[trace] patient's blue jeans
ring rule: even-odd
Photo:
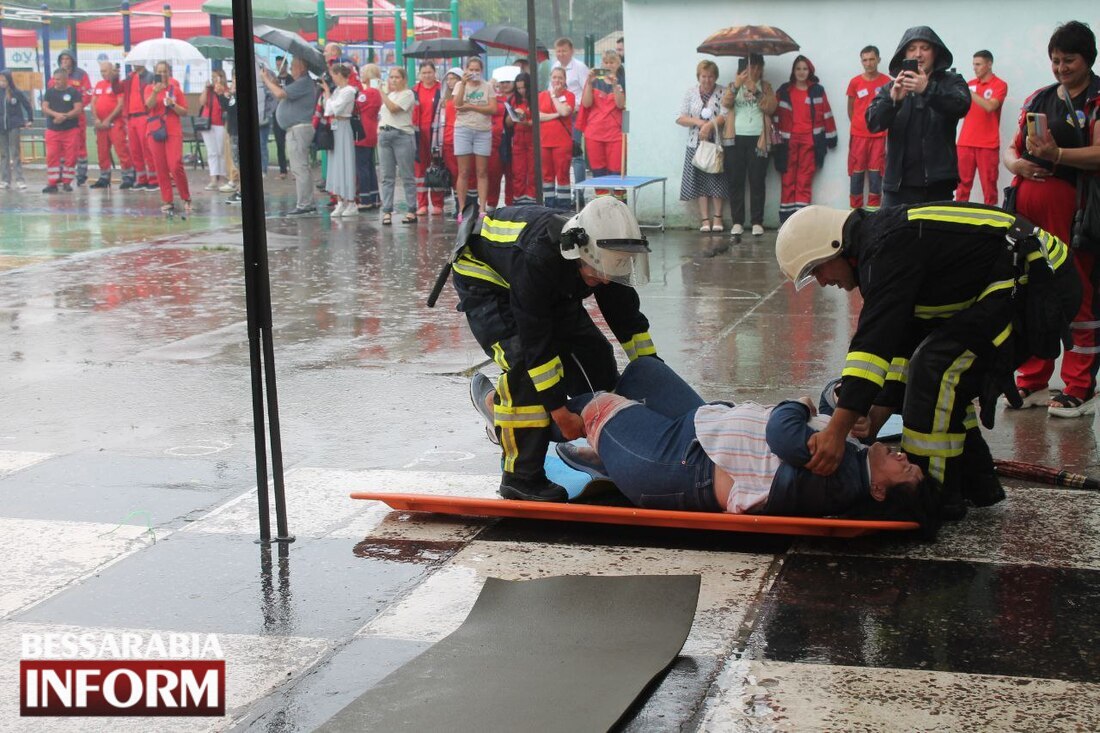
[[[640,357],[627,366],[615,390],[621,396],[645,403],[625,408],[605,423],[599,435],[599,453],[609,475],[619,488],[635,505],[646,508],[695,511],[724,511],[715,498],[713,487],[714,464],[699,445],[694,426],[695,411],[705,402],[683,379],[656,357]]]

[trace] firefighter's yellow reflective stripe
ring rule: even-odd
[[[633,336],[628,342],[621,343],[630,361],[642,356],[656,355],[656,350],[649,332],[641,332]]]
[[[916,305],[914,309],[914,316],[920,319],[949,318],[991,295],[1002,290],[1011,289],[1017,282],[1010,279],[1008,280],[996,281],[987,286],[978,297],[962,302],[932,306],[924,305]],[[1026,284],[1026,279],[1021,279],[1020,284]]]
[[[505,429],[535,428],[550,427],[551,417],[548,411],[542,406],[500,406],[495,409],[494,423]]]
[[[506,357],[504,350],[500,342],[497,342],[492,345],[492,357],[495,363],[502,369],[506,371],[510,369]]]
[[[502,451],[502,467],[505,472],[514,472],[515,463],[519,453],[516,441],[514,429],[506,426],[500,422],[500,416],[507,413],[512,407],[512,400],[507,372],[498,377],[497,390],[498,399],[494,412],[494,424],[500,428],[500,436]]]
[[[939,481],[943,482],[946,465],[946,459],[961,455],[966,433],[949,433],[957,399],[957,389],[963,374],[973,365],[976,355],[967,349],[957,357],[943,374],[931,421],[932,433],[922,434],[910,429],[909,447],[906,447],[906,435],[903,427],[903,450],[912,450],[918,454],[930,457],[929,466],[929,474]]]
[[[973,404],[969,404],[967,408],[963,423],[964,427],[968,430],[974,429],[978,427],[978,416]]]
[[[503,243],[509,243],[517,241],[521,232],[526,226],[527,222],[513,222],[493,219],[487,215],[483,220],[480,235],[484,239],[494,242]]]
[[[962,207],[925,206],[921,207],[910,208],[907,215],[909,221],[934,221],[981,226],[988,226],[1007,229],[1011,227],[1015,220],[1014,216],[1006,212],[976,208]]]
[[[891,362],[886,378],[887,381],[897,381],[903,384],[907,383],[907,375],[909,360],[901,357],[895,357]]]
[[[551,361],[529,370],[528,373],[537,391],[544,391],[556,385],[564,376],[564,370],[563,365],[559,357],[554,357]]]
[[[1057,237],[1041,229],[1038,236],[1046,251],[1046,256],[1050,263],[1052,268],[1056,270],[1065,262],[1069,255],[1069,249],[1065,243]]]
[[[993,339],[993,344],[999,348],[1012,332],[1013,326],[1011,322]]]
[[[459,259],[453,264],[453,271],[464,276],[480,279],[506,289],[510,288],[508,282],[490,266],[476,258],[467,251],[460,255]]]
[[[867,352],[850,352],[847,356],[845,367],[842,371],[842,376],[853,376],[869,380],[881,387],[884,386],[889,365],[885,359]]]
[[[972,299],[964,302],[934,306],[916,305],[914,308],[914,316],[919,319],[949,318],[971,306],[976,301]]]

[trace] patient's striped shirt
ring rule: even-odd
[[[751,402],[744,402],[732,407],[724,404],[708,404],[698,408],[694,421],[697,437],[702,448],[718,468],[731,475],[734,482],[726,508],[726,512],[738,514],[759,511],[767,501],[773,478],[782,461],[769,449],[766,439],[766,426],[774,406],[766,406]]]

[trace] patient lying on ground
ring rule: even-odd
[[[939,487],[904,456],[879,442],[867,448],[850,441],[838,470],[830,476],[818,476],[803,467],[810,458],[806,440],[816,431],[810,422],[816,411],[809,398],[766,407],[755,403],[707,403],[669,367],[656,358],[638,358],[626,368],[615,392],[596,394],[582,410],[588,439],[615,485],[636,505],[645,508],[798,516],[838,516],[915,521],[934,525]]]

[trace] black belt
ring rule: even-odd
[[[392,126],[380,126],[379,129],[381,131],[387,131],[396,129],[398,129]]]
[[[148,113],[130,113],[129,112],[128,117],[132,118],[137,117],[146,117]]]

